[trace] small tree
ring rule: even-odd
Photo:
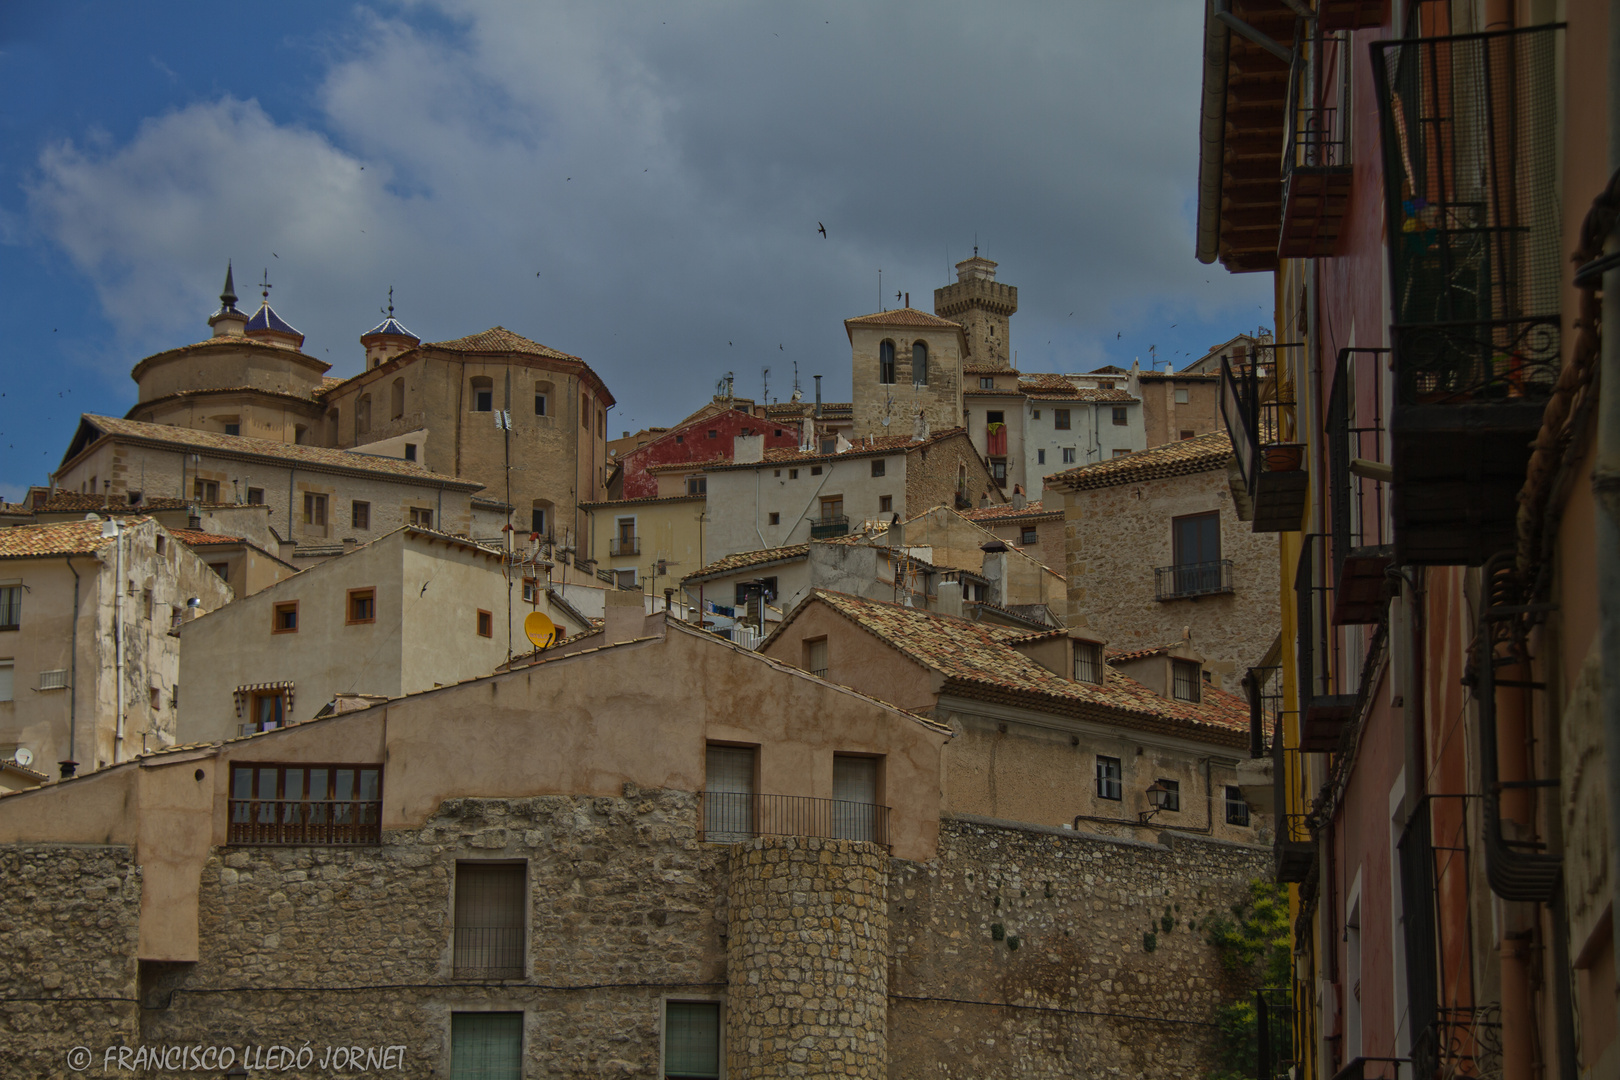
[[[1256,879],[1251,881],[1248,900],[1232,905],[1232,916],[1216,916],[1207,923],[1210,943],[1219,951],[1223,966],[1231,975],[1225,1000],[1217,1009],[1219,1064],[1208,1080],[1247,1080],[1256,1076],[1259,1064],[1259,1018],[1255,1002],[1255,991],[1264,987],[1289,986],[1292,942],[1287,887]],[[1272,1032],[1274,1050],[1291,1043],[1291,1032]]]

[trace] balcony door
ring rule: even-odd
[[[1174,518],[1172,522],[1173,536],[1173,561],[1175,565],[1175,590],[1178,595],[1192,595],[1220,591],[1220,519],[1217,511]]]
[[[877,814],[878,758],[835,755],[833,774],[833,833],[834,838],[877,841]]]
[[[757,748],[709,744],[707,748],[704,804],[704,837],[708,842],[733,843],[755,836],[754,806]]]

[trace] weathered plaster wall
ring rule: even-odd
[[[745,432],[762,436],[765,449],[794,448],[799,445],[799,430],[797,424],[785,425],[753,416],[740,409],[730,409],[663,432],[654,441],[619,457],[623,472],[623,497],[629,499],[659,495],[657,479],[646,471],[649,467],[720,459],[733,460],[735,437]]]
[[[955,328],[882,325],[859,325],[851,327],[854,431],[857,436],[906,434],[912,430],[915,416],[921,410],[933,432],[962,425],[963,418],[961,341]],[[887,340],[895,347],[895,381],[891,384],[880,383],[879,346]],[[927,385],[914,385],[912,350],[915,343],[925,344],[928,350]]]

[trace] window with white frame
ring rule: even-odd
[[[1099,798],[1114,801],[1122,800],[1122,768],[1120,758],[1099,756],[1096,759],[1096,772],[1097,794]]]

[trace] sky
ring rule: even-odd
[[[1202,9],[1176,0],[824,3],[555,3],[530,0],[319,0],[244,8],[56,0],[0,10],[0,311],[7,375],[0,390],[0,495],[13,499],[58,466],[80,413],[123,415],[136,401],[129,370],[145,355],[205,338],[229,259],[243,310],[256,308],[266,272],[276,312],[306,334],[305,350],[345,377],[363,369],[359,336],[379,321],[391,287],[397,318],[425,341],[452,339],[498,325],[587,360],[617,398],[610,433],[672,423],[704,403],[729,372],[740,396],[786,399],[796,371],[808,397],[819,373],[826,400],[850,399],[850,354],[842,320],[903,303],[925,310],[975,246],[1020,293],[1010,337],[1021,371],[1083,372],[1108,363],[1186,364],[1215,344],[1268,323],[1270,275],[1230,275],[1193,258]]]

